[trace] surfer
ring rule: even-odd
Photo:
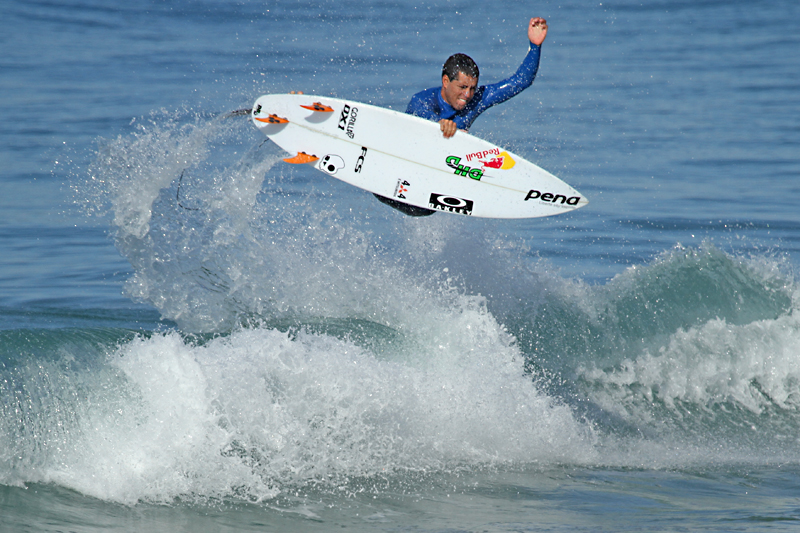
[[[445,137],[452,137],[458,129],[467,131],[476,117],[490,107],[508,100],[528,87],[533,83],[539,64],[541,46],[546,37],[548,28],[545,18],[535,17],[529,21],[528,34],[530,45],[528,53],[514,75],[495,84],[478,87],[479,71],[478,66],[469,56],[460,53],[452,55],[445,63],[442,70],[442,86],[430,88],[414,95],[408,105],[406,113],[438,122]]]
[[[438,122],[445,138],[453,137],[458,129],[466,131],[480,114],[490,107],[508,100],[528,87],[533,83],[539,64],[541,46],[546,37],[548,28],[545,18],[535,17],[530,20],[528,28],[528,37],[530,44],[528,53],[514,75],[492,85],[478,86],[479,72],[477,64],[468,55],[459,53],[450,56],[442,67],[442,86],[424,90],[414,95],[408,105],[405,113]],[[426,216],[434,213],[434,210],[413,206],[374,193],[378,200],[410,216]]]

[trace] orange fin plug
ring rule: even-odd
[[[319,102],[317,102],[311,105],[301,105],[301,107],[310,110],[320,112],[333,112],[334,109]]]
[[[255,120],[262,122],[273,124],[284,124],[290,122],[286,119],[273,114],[266,118],[255,117]]]
[[[304,164],[313,162],[318,160],[319,158],[313,155],[310,155],[304,152],[299,152],[296,156],[289,158],[282,159],[286,162],[292,164]]]

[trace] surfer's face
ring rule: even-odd
[[[458,111],[462,110],[470,101],[473,97],[478,83],[478,79],[467,75],[460,71],[456,79],[450,80],[447,75],[443,75],[442,80],[442,97],[451,107]]]

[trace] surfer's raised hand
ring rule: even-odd
[[[456,122],[447,119],[443,119],[439,121],[441,131],[442,131],[445,138],[449,138],[454,136],[457,130]]]
[[[545,39],[547,34],[547,28],[548,28],[545,18],[535,17],[530,20],[528,31],[528,35],[530,42],[537,45],[541,45]]]

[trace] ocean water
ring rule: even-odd
[[[366,2],[9,0],[0,19],[0,465],[0,531],[509,531],[795,531],[800,521],[800,322],[796,274],[800,257],[800,3],[787,1],[602,2]],[[250,107],[258,95],[299,90],[403,110],[413,92],[439,84],[440,63],[457,50],[475,57],[488,83],[513,73],[527,50],[525,27],[530,16],[545,16],[550,26],[537,79],[530,89],[479,117],[471,133],[513,150],[562,178],[590,198],[589,206],[561,216],[512,222],[452,216],[405,217],[361,191],[315,171],[282,164],[283,153],[232,110]]]

